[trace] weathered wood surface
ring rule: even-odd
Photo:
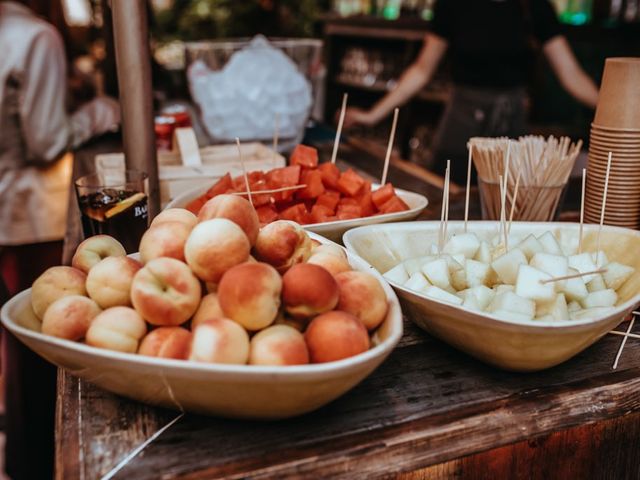
[[[444,480],[448,479],[467,480],[523,479],[532,480],[565,479],[584,479],[619,480],[640,478],[640,463],[637,459],[640,446],[640,414],[636,413],[631,415],[541,436],[509,446],[503,447],[397,476],[397,480]]]
[[[592,423],[620,418],[620,425],[608,433],[621,441],[640,429],[640,342],[628,342],[618,370],[610,369],[622,337],[610,335],[565,364],[545,372],[530,374],[507,373],[488,367],[434,339],[407,322],[407,334],[397,349],[375,373],[346,395],[319,411],[294,419],[277,422],[249,422],[185,415],[120,470],[113,478],[276,478],[293,477],[316,478],[379,478],[449,462],[462,457]],[[58,432],[58,479],[98,478],[107,473],[143,441],[177,416],[178,412],[146,407],[111,394],[62,374],[59,385],[59,417]],[[541,443],[547,454],[531,454],[530,461],[548,461],[563,469],[563,454],[572,462],[595,444],[585,442],[572,444],[572,450],[559,452],[562,442]],[[525,462],[516,445],[511,462]],[[622,419],[628,415],[628,428]]]
[[[154,408],[121,398],[60,372],[58,390],[56,473],[59,479],[94,479],[112,473],[114,478],[326,478],[496,478],[585,478],[580,473],[598,472],[597,478],[638,478],[637,451],[640,426],[640,341],[629,340],[617,372],[610,369],[622,337],[608,336],[564,365],[541,373],[521,374],[502,372],[477,361],[432,338],[407,321],[406,334],[400,344],[380,368],[348,394],[316,412],[298,418],[279,422],[250,422],[185,415],[124,464],[120,464],[147,439],[178,416],[179,412]],[[431,202],[424,218],[438,217],[441,192],[392,166],[389,178],[395,185],[425,193]],[[375,176],[380,165],[347,149],[340,152],[349,162]],[[458,198],[452,204],[452,218],[462,217],[463,205]],[[478,201],[471,203],[477,219]],[[597,461],[613,464],[596,466]]]

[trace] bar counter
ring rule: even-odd
[[[405,335],[389,358],[369,377],[347,394],[318,411],[286,421],[256,422],[205,417],[152,407],[116,396],[59,370],[56,427],[56,478],[67,480],[102,478],[130,479],[305,478],[497,479],[502,478],[640,478],[640,464],[636,457],[640,447],[640,340],[628,339],[617,370],[611,368],[623,337],[608,335],[573,359],[553,369],[531,374],[508,373],[488,366],[425,334],[405,317]],[[430,203],[422,218],[438,218],[442,192],[434,180],[402,163],[393,162],[388,176],[393,185],[426,194]],[[362,149],[341,147],[342,161],[374,176],[380,175],[381,163]],[[92,168],[95,153],[114,149],[116,142],[87,147],[76,155],[76,177]],[[78,215],[72,204],[66,246],[66,261],[79,239]],[[452,196],[451,218],[462,218],[464,194]],[[472,217],[479,218],[478,198],[472,195]]]

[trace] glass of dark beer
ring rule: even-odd
[[[110,235],[122,243],[128,254],[138,251],[139,242],[148,225],[148,210],[146,188],[146,174],[142,172],[131,170],[125,171],[109,171],[102,173],[96,173],[84,176],[76,180],[75,185],[81,217],[84,238],[100,234]]]

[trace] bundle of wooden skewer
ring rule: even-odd
[[[581,141],[574,143],[567,137],[557,138],[550,136],[546,139],[540,136],[526,136],[514,141],[506,137],[492,138],[473,137],[469,141],[469,146],[478,175],[479,188],[482,202],[483,218],[498,219],[501,212],[502,202],[499,176],[505,176],[507,211],[515,211],[515,220],[548,221],[553,219],[561,196],[582,145]]]

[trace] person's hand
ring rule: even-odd
[[[343,127],[348,129],[357,125],[371,126],[375,123],[369,111],[364,110],[356,107],[351,107],[346,109],[343,125]],[[339,116],[339,111],[337,115]]]

